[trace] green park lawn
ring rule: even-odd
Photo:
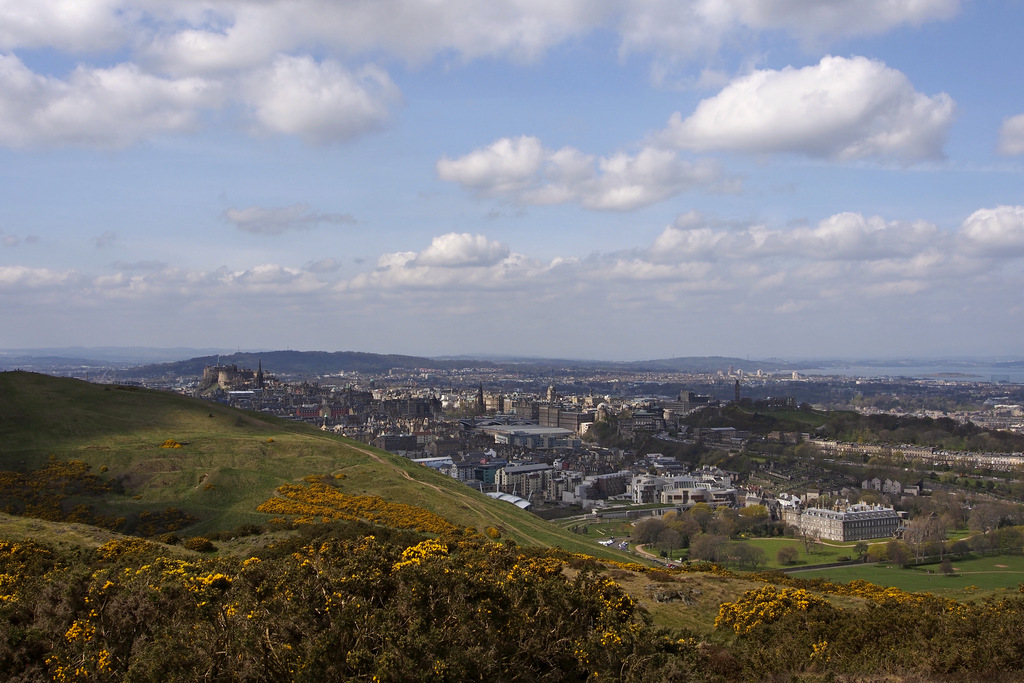
[[[878,585],[892,586],[908,591],[929,592],[939,596],[959,600],[967,600],[1004,595],[1008,593],[1017,594],[1019,585],[1024,582],[1024,555],[988,555],[984,556],[968,556],[963,559],[953,561],[954,574],[946,576],[940,571],[938,563],[924,565],[903,569],[884,563],[866,565],[862,564],[796,572],[792,576],[800,578],[823,578],[844,583],[857,579],[863,579]]]
[[[855,557],[854,543],[831,545],[817,544],[810,555],[806,552],[803,545],[798,539],[782,537],[771,538],[741,538],[730,541],[730,543],[746,543],[764,549],[767,562],[763,568],[772,569],[828,564],[838,562],[840,557]],[[617,541],[626,539],[633,533],[632,521],[621,519],[596,521],[560,520],[558,524],[567,530],[578,527],[577,535],[582,539],[587,539],[596,545],[597,541],[614,537]],[[781,565],[776,558],[779,549],[788,545],[797,548],[799,553],[796,563],[789,565]],[[688,549],[675,549],[668,554],[669,559],[681,560],[687,557]],[[660,550],[651,546],[648,551],[655,554],[660,554]],[[584,526],[587,533],[581,533]]]
[[[732,542],[744,542],[763,549],[767,560],[766,568],[775,569],[827,564],[839,562],[841,557],[855,558],[854,543],[829,545],[821,544],[814,545],[810,554],[806,552],[803,544],[799,539],[786,537],[771,537],[769,538],[742,538]],[[791,546],[798,549],[798,559],[794,564],[782,565],[777,560],[778,551],[785,546]]]

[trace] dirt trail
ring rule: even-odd
[[[665,562],[664,558],[663,558],[658,555],[653,554],[647,551],[645,545],[642,544],[634,546],[635,551],[641,556],[649,560],[664,564]]]

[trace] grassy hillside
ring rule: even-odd
[[[120,515],[175,506],[201,520],[186,531],[194,535],[230,529],[242,524],[259,523],[272,518],[255,510],[283,484],[297,482],[310,475],[345,473],[337,488],[350,495],[371,495],[428,509],[460,526],[483,529],[492,526],[521,544],[560,547],[566,550],[622,559],[628,557],[578,538],[512,505],[490,499],[449,478],[385,452],[293,422],[167,393],[134,388],[92,384],[77,380],[20,372],[0,373],[0,470],[21,471],[43,467],[51,455],[64,460],[81,460],[124,487],[104,500],[105,513]],[[180,448],[161,447],[169,439],[181,444]]]

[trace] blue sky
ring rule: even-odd
[[[1024,3],[1019,0],[572,0],[550,1],[292,0],[0,0],[0,348],[123,345],[357,350],[428,355],[486,353],[628,359],[691,355],[770,357],[1023,356],[1024,302]]]

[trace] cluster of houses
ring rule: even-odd
[[[571,468],[570,463],[557,458],[552,462],[515,461],[510,462],[497,458],[496,452],[491,450],[457,463],[450,457],[414,458],[414,462],[437,470],[484,492],[507,493],[535,503],[578,504],[588,509],[611,504],[654,504],[684,508],[702,502],[715,506],[736,506],[740,500],[739,490],[733,485],[733,475],[717,468],[706,467],[691,473],[673,458],[657,454],[649,455],[632,468],[607,473],[587,474],[581,470]]]
[[[304,383],[294,386],[279,383],[259,366],[256,371],[218,364],[205,370],[202,385],[232,405],[293,416],[342,431],[390,452],[432,456],[413,459],[493,496],[525,508],[535,504],[577,504],[587,510],[612,505],[644,506],[655,512],[666,508],[684,510],[702,502],[713,507],[764,504],[776,518],[818,538],[838,541],[891,536],[901,524],[893,508],[857,505],[831,509],[812,507],[813,501],[754,494],[736,485],[734,475],[716,468],[702,468],[692,472],[672,458],[652,453],[628,469],[617,470],[602,461],[601,455],[582,448],[581,436],[617,410],[599,397],[588,396],[581,402],[565,403],[550,386],[542,399],[485,394],[480,385],[472,398],[474,417],[457,421],[447,438],[437,435],[444,402],[435,395],[392,395],[388,392],[336,388]],[[731,446],[740,446],[750,435],[731,427],[687,428],[678,418],[700,408],[718,405],[717,399],[682,390],[676,400],[638,400],[616,421],[620,434],[662,432],[670,427],[691,439]],[[862,488],[895,495],[920,493],[920,484],[905,486],[898,481],[873,479],[863,482]],[[825,452],[842,455],[852,451],[882,454],[885,447],[811,440]],[[550,454],[542,459],[507,460],[498,456],[497,448],[510,458],[533,451]],[[810,440],[809,434],[778,434],[771,439],[789,443]],[[795,407],[793,399],[785,398],[765,407]],[[907,451],[906,457],[936,456],[934,452]],[[489,449],[467,453],[466,446]],[[404,424],[408,432],[394,430]]]
[[[659,514],[666,509],[685,510],[699,503],[731,507],[753,504],[765,505],[775,519],[791,525],[803,533],[820,540],[845,541],[894,537],[903,525],[903,520],[892,506],[841,503],[832,508],[816,507],[809,501],[785,494],[774,497],[735,486],[733,474],[714,467],[705,467],[689,472],[673,459],[657,454],[648,455],[638,468],[611,473],[587,476],[577,471],[562,469],[561,463],[525,462],[509,462],[497,459],[494,451],[480,453],[480,461],[455,463],[448,457],[414,459],[419,463],[458,479],[492,496],[528,509],[535,503],[573,503],[592,509],[613,505],[646,506],[649,514]],[[916,486],[903,487],[898,481],[867,480],[863,488],[894,493],[905,493]]]

